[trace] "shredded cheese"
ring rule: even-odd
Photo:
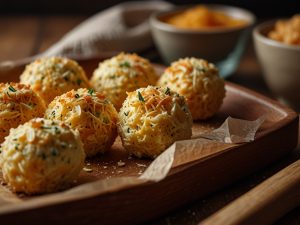
[[[117,110],[119,110],[123,102],[126,98],[126,91],[133,91],[141,87],[145,87],[149,85],[155,85],[158,77],[153,67],[149,61],[135,54],[130,54],[120,53],[120,54],[112,58],[99,63],[99,67],[95,70],[93,75],[91,79],[91,83],[95,89],[95,90],[103,92],[112,103],[113,103]]]
[[[184,98],[166,88],[161,88],[153,86],[149,86],[146,88],[141,88],[135,91],[129,93],[119,113],[120,123],[119,121],[118,130],[124,147],[130,154],[134,154],[138,157],[151,157],[153,158],[157,156],[177,140],[188,139],[191,137],[192,118],[184,99]],[[139,92],[142,97],[139,97]]]
[[[80,65],[76,62],[70,59],[59,57],[51,57],[49,58],[44,58],[38,59],[30,64],[26,66],[24,71],[20,77],[20,82],[22,83],[31,85],[34,90],[43,98],[46,104],[49,104],[55,97],[73,89],[86,88],[91,87],[84,71]]]
[[[35,194],[53,192],[65,188],[76,179],[84,164],[85,154],[80,139],[79,134],[71,129],[65,124],[61,122],[53,121],[40,118],[35,118],[16,128],[10,130],[10,134],[6,138],[1,147],[2,152],[0,155],[0,165],[4,179],[15,192],[22,192],[28,194]]]
[[[0,143],[4,141],[4,137],[8,135],[10,128],[14,128],[21,124],[26,122],[35,117],[42,117],[45,110],[45,106],[41,98],[27,85],[20,84],[14,83],[1,83],[0,86]]]
[[[218,71],[216,67],[211,63],[207,61],[202,59],[192,58],[184,58],[172,63],[171,66],[167,68],[159,80],[158,85],[163,87],[167,87],[185,97],[186,100],[194,120],[202,119],[200,120],[206,119],[214,115],[219,109],[222,104],[225,93],[224,83],[223,79],[219,77]]]
[[[90,157],[109,150],[117,135],[117,126],[118,116],[115,108],[102,94],[86,89],[78,89],[77,91],[73,90],[55,98],[49,105],[45,114],[45,118],[60,120],[65,122],[72,128],[78,130],[87,156]]]

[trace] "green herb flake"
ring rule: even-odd
[[[9,86],[9,90],[12,92],[16,92],[16,89],[10,85]]]
[[[128,126],[127,131],[127,133],[130,133],[130,128]]]
[[[199,67],[195,68],[200,72],[204,72],[203,73],[207,72],[207,69],[205,68]]]
[[[81,79],[77,79],[76,84],[77,82],[77,84],[79,87],[82,82],[82,80]]]
[[[139,101],[144,102],[145,102],[145,100],[140,92],[138,90],[138,97]]]
[[[93,90],[92,88],[88,90],[88,93],[91,95],[93,95],[94,91],[94,88]]]
[[[60,134],[61,132],[59,128],[55,126],[54,128],[55,130],[55,134]]]
[[[127,61],[125,61],[120,64],[121,67],[125,67],[130,68],[131,66],[129,62]]]
[[[80,96],[77,92],[75,95],[75,98],[79,98]]]
[[[51,151],[51,155],[53,156],[57,156],[59,152],[58,151],[56,148],[52,148]]]
[[[166,95],[170,95],[170,90],[168,86],[165,92]]]
[[[124,111],[124,115],[127,116],[129,115],[129,111],[127,113],[125,112]]]
[[[103,120],[104,123],[107,124],[109,123],[109,119],[106,117],[104,117]]]

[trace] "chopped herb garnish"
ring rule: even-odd
[[[129,111],[127,113],[125,112],[124,111],[124,115],[127,116],[129,115]]]
[[[121,67],[125,67],[130,68],[131,66],[129,62],[127,61],[125,61],[120,64]]]
[[[130,128],[128,126],[127,131],[127,133],[130,133]]]
[[[139,101],[144,102],[145,102],[145,101],[141,93],[138,91],[138,97]]]
[[[52,148],[51,151],[51,155],[53,156],[57,156],[58,154],[58,150],[56,148]]]
[[[55,126],[54,129],[55,127],[55,132],[56,134],[60,134],[61,132],[59,128]]]
[[[32,108],[36,106],[36,104],[34,103],[28,103],[28,107],[29,106]]]
[[[9,90],[12,92],[16,92],[16,89],[10,85],[9,86]]]
[[[104,123],[107,124],[109,123],[109,119],[106,117],[104,117],[103,120]]]
[[[95,115],[97,117],[99,117],[100,116],[100,112],[96,112]]]
[[[109,76],[110,79],[115,79],[117,77],[114,75]]]
[[[75,98],[79,98],[80,96],[77,92],[75,95]]]
[[[197,67],[196,69],[200,72],[206,72],[207,71],[206,68]]]
[[[94,88],[93,90],[92,88],[88,90],[88,93],[91,95],[93,95],[94,91]]]
[[[77,82],[76,80],[77,85],[79,85],[83,82],[82,81],[81,79],[77,79]]]
[[[170,95],[170,90],[168,86],[165,92],[166,95]]]

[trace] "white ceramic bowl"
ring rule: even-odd
[[[194,30],[178,28],[162,21],[165,18],[181,12],[188,8],[186,7],[173,9],[168,11],[160,12],[153,14],[150,19],[151,30],[154,41],[162,57],[167,64],[184,57],[194,57],[203,58],[211,62],[216,63],[220,70],[221,76],[225,77],[234,72],[239,62],[242,55],[251,26],[255,23],[255,16],[247,10],[235,7],[223,5],[208,4],[204,6],[208,8],[207,9],[220,11],[232,17],[245,20],[248,22],[244,26],[231,28],[222,28],[206,30]]]
[[[286,44],[270,39],[266,36],[269,31],[273,29],[275,24],[276,20],[265,22],[255,27],[253,31],[253,35],[255,47],[256,54],[262,68],[264,77],[267,84],[270,89],[280,100],[294,108],[300,110],[300,46],[290,45]]]

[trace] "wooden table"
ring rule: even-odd
[[[65,33],[85,19],[87,16],[21,16],[4,16],[0,17],[0,61],[7,60],[12,60],[19,59],[33,55],[43,51],[62,37]],[[300,155],[297,148],[291,155],[264,169],[248,177],[246,177],[227,188],[220,191],[170,213],[164,217],[150,222],[147,224],[156,225],[196,224],[230,202],[280,170],[298,159]],[[267,95],[272,96],[265,84],[262,78],[260,68],[256,60],[252,44],[250,43],[247,50],[237,71],[229,80],[256,90]],[[300,206],[276,222],[276,224],[300,224]]]

